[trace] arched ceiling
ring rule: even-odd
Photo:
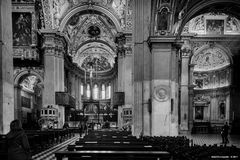
[[[48,29],[59,29],[60,25],[65,18],[65,17],[69,18],[69,16],[72,17],[71,13],[75,14],[77,12],[85,10],[93,9],[106,14],[107,16],[117,20],[120,25],[122,31],[131,31],[132,29],[132,18],[133,0],[42,0],[43,12],[44,16],[45,26]]]
[[[93,72],[105,72],[111,70],[114,66],[115,62],[116,52],[109,46],[104,43],[98,42],[89,42],[80,47],[79,49],[73,58],[73,62],[77,64],[82,69],[86,71],[89,71],[91,68],[91,66],[89,65],[92,61]]]
[[[114,68],[117,47],[116,46],[115,39],[119,32],[131,32],[132,28],[132,0],[42,0],[44,16],[45,26],[46,28],[58,30],[64,34],[68,42],[68,53],[72,58],[74,63],[76,63],[80,69],[89,72],[90,70],[94,72],[100,72],[102,73],[107,72]]]

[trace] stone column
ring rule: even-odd
[[[180,114],[181,115],[180,122],[180,130],[183,131],[187,131],[189,130],[188,126],[189,112],[189,75],[189,58],[191,54],[191,47],[188,41],[186,40],[185,39],[184,43],[181,48],[181,97]]]
[[[140,0],[136,0],[138,1],[134,1],[134,13],[133,20],[134,18],[133,41],[134,45],[133,52],[134,52],[133,57],[133,96],[134,94],[133,101],[133,135],[138,136],[143,133],[145,135],[151,135],[151,114],[148,109],[148,103],[150,98],[151,92],[151,53],[147,41],[150,35],[150,27],[149,29],[150,24],[151,10],[152,10],[151,6],[152,1]]]
[[[188,122],[188,127],[189,131],[191,131],[193,126],[193,106],[194,92],[194,88],[195,86],[193,84],[193,74],[194,66],[196,65],[192,64],[189,64],[189,102],[188,117],[189,117]]]
[[[99,90],[98,95],[99,99],[102,99],[102,82],[101,81],[98,85],[100,86],[98,86]]]
[[[76,87],[75,76],[73,72],[71,75],[71,94],[75,99],[76,97],[75,98],[76,94],[75,96],[76,91]]]
[[[79,109],[79,90],[80,92],[79,87],[80,87],[79,84],[79,77],[78,76],[75,77],[76,79],[75,78],[76,82],[76,91],[75,95],[76,101],[76,109]]]
[[[178,72],[176,64],[177,58],[175,47],[173,44],[174,42],[174,38],[170,41],[166,41],[163,39],[152,38],[154,39],[150,39],[150,43],[152,46],[152,95],[153,99],[152,100],[152,115],[151,119],[152,123],[152,136],[174,136],[178,135],[178,111],[177,113],[178,107],[177,108],[178,95],[177,74]]]
[[[5,0],[0,2],[0,91],[1,95],[0,98],[0,134],[5,134],[9,131],[9,127],[10,123],[14,118],[14,95],[13,74],[13,62],[12,35],[12,8],[11,1],[7,0]]]
[[[63,37],[57,33],[53,32],[55,31],[50,31],[42,30],[41,31],[44,37],[43,50],[44,48],[44,71],[45,69],[44,76],[44,83],[43,102],[43,106],[45,107],[49,105],[51,105],[55,107],[58,111],[58,127],[60,128],[62,127],[65,120],[65,108],[62,106],[56,105],[55,98],[55,92],[64,92],[64,60],[63,55],[65,51],[65,41]]]

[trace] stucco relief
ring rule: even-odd
[[[183,33],[187,33],[206,34],[240,34],[240,21],[236,18],[229,15],[227,15],[223,13],[207,13],[198,16],[192,19],[185,25]]]
[[[132,24],[133,26],[132,19],[132,4],[133,4],[132,0],[41,0],[42,2],[44,17],[45,24],[46,28],[58,29],[62,19],[67,13],[69,11],[74,8],[78,6],[87,5],[91,8],[92,5],[95,5],[100,6],[108,10],[114,14],[117,18],[119,21],[122,30],[132,30]]]
[[[226,66],[230,65],[230,61],[226,54],[222,49],[215,47],[210,47],[212,48],[208,48],[194,55],[192,59],[192,64],[195,64],[194,69],[194,71],[205,71],[218,69]]]
[[[231,84],[230,73],[230,68],[226,68],[221,70],[208,72],[194,72],[193,75],[193,84],[195,85],[194,89],[202,90],[207,89],[211,89],[223,87],[229,86]]]
[[[157,85],[159,86],[154,87],[153,93],[154,97],[157,101],[162,102],[167,101],[169,98],[169,87],[161,85]]]
[[[61,18],[62,18],[64,14],[67,10],[69,8],[70,4],[69,0],[52,0],[52,1],[50,0],[51,6],[50,5],[51,9],[53,18],[53,28],[56,29],[54,28],[59,28]]]

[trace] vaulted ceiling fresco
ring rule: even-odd
[[[114,68],[115,61],[117,54],[117,49],[115,39],[118,35],[119,32],[123,32],[132,33],[132,0],[41,0],[42,2],[45,28],[58,30],[64,34],[68,42],[68,54],[72,56],[73,62],[77,64],[82,70],[89,72],[92,67],[93,72],[101,72],[101,73],[109,71]]]

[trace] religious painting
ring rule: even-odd
[[[169,13],[167,8],[162,8],[157,14],[157,30],[160,31],[164,31],[168,30],[169,17]]]
[[[203,114],[204,106],[195,106],[195,119],[198,120],[203,120]]]
[[[224,19],[206,19],[206,34],[222,35],[224,34]]]
[[[31,30],[32,24],[31,25],[32,21],[31,13],[29,12],[13,12],[12,15],[12,20],[13,38],[13,46],[26,46],[31,45],[32,41],[31,35],[32,29]]]
[[[224,106],[226,106],[224,102],[222,102],[221,104],[220,102],[219,108],[220,114],[220,118],[223,119],[225,118],[225,113],[226,107]]]
[[[22,96],[21,97],[21,105],[22,107],[31,108],[31,102],[30,98],[29,98]]]

